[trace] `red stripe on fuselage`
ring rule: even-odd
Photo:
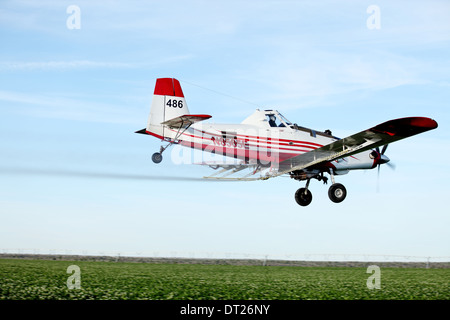
[[[314,149],[318,148],[323,146],[323,145],[307,141],[295,140],[281,139],[277,138],[256,136],[236,134],[235,136],[239,139],[244,141],[260,143],[265,143],[276,146],[279,145],[295,147],[300,147]],[[204,135],[214,136],[220,139],[224,136],[220,134],[211,133],[194,129],[202,134],[200,135],[190,134],[185,132],[184,135],[194,138],[205,139]],[[288,150],[297,150],[295,149],[285,149]],[[227,137],[231,137],[231,135],[227,135]]]
[[[307,141],[295,140],[284,139],[269,137],[248,135],[236,134],[235,137],[248,141],[264,143],[268,141],[272,142],[277,143],[281,145],[291,146],[297,144],[296,146],[309,148],[314,149],[318,147],[322,147],[323,145]],[[195,129],[193,130],[201,133],[201,135],[208,135],[220,138],[224,135],[217,133],[212,133],[201,130]],[[186,133],[184,134],[192,137],[196,137],[194,135],[190,135]],[[230,134],[226,136],[231,136]]]
[[[283,161],[303,153],[311,151],[311,150],[288,148],[282,148],[277,145],[269,143],[274,140],[263,141],[268,144],[264,146],[252,143],[241,147],[240,148],[231,146],[214,144],[211,140],[203,135],[199,136],[187,133],[183,133],[182,135],[190,138],[203,140],[209,143],[195,142],[190,139],[188,140],[184,140],[180,139],[179,143],[184,146],[218,154],[222,154],[227,156],[266,161],[282,162]],[[222,140],[222,136],[213,134],[209,136],[219,137],[217,138]],[[283,152],[279,152],[279,150],[290,151],[295,151],[295,153]],[[177,131],[171,130],[175,133]],[[310,146],[305,146],[310,148]]]
[[[197,135],[184,132],[181,135],[179,143],[184,146],[208,152],[212,152],[229,156],[257,160],[281,162],[301,154],[305,153],[322,146],[322,145],[305,141],[281,139],[273,139],[269,137],[265,137],[238,135],[235,137],[245,137],[240,139],[243,142],[247,144],[240,148],[224,145],[217,145],[212,142],[210,137],[217,137],[219,139],[223,139],[223,136],[219,134],[209,133],[204,131],[196,130],[202,133],[202,135]],[[158,134],[146,130],[146,133],[162,140],[166,140],[171,138],[164,137]],[[192,141],[192,139],[198,139],[209,142],[208,143],[196,142]],[[280,141],[291,142],[294,144],[286,143],[282,143]],[[172,132],[177,133],[177,130],[170,129]],[[282,150],[285,151],[294,151],[292,152],[278,152]],[[183,140],[183,136],[191,139]],[[285,148],[280,146],[289,146],[292,148]],[[298,148],[307,148],[311,150],[300,149]],[[258,143],[264,143],[265,145],[259,145]],[[256,150],[248,148],[256,148]],[[207,134],[209,137],[205,137]]]
[[[245,139],[244,141],[241,139],[245,144],[246,142],[249,147],[264,148],[274,151],[278,150],[295,151],[300,151],[301,153],[308,152],[317,148],[310,146],[305,145],[285,144],[277,144],[275,140],[259,140],[261,144],[263,143],[267,145],[262,145],[258,144],[258,140],[250,139]],[[210,139],[203,136],[197,136],[192,134],[184,133],[182,135],[196,139],[206,140],[210,142],[214,145]],[[300,149],[296,149],[293,147],[302,148],[310,148],[311,150]],[[224,137],[217,135],[213,135],[218,137],[219,141]],[[290,146],[293,148],[284,148],[279,146]],[[241,149],[246,147],[244,146],[236,149]],[[223,146],[218,145],[214,146],[221,147]],[[187,142],[191,144],[191,141]],[[256,144],[252,143],[256,141]],[[275,143],[271,142],[275,141]]]

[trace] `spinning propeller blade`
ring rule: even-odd
[[[387,156],[383,156],[386,151],[389,145],[390,144],[385,144],[387,145],[384,145],[380,153],[380,150],[377,146],[376,150],[378,153],[380,157],[378,161],[377,170],[377,192],[379,192],[379,186],[380,172],[380,168],[381,164],[387,164],[390,169],[395,170],[396,166],[392,163],[391,163],[389,158]]]

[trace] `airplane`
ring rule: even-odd
[[[329,199],[335,203],[341,203],[347,196],[346,187],[335,181],[335,177],[346,174],[353,170],[380,169],[381,164],[388,164],[390,160],[385,154],[390,143],[437,128],[438,124],[435,120],[424,117],[409,117],[390,120],[342,139],[334,136],[330,130],[321,131],[303,127],[291,122],[276,110],[257,110],[238,124],[216,124],[202,121],[210,119],[211,115],[190,113],[179,81],[173,78],[157,78],[146,128],[136,131],[136,133],[153,136],[168,144],[152,155],[152,161],[159,164],[162,160],[162,153],[169,147],[175,144],[224,156],[233,161],[203,161],[197,164],[206,165],[215,170],[222,169],[204,178],[209,179],[238,180],[265,180],[284,175],[299,181],[306,181],[306,185],[295,192],[295,200],[301,206],[308,206],[312,200],[312,195],[309,189],[310,180],[315,179],[326,184],[329,176],[332,182],[328,192]]]

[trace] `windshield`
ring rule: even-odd
[[[291,124],[291,122],[284,117],[284,116],[277,112],[271,112],[266,114],[266,119],[271,127],[289,127]]]
[[[283,121],[285,125],[288,126],[292,124],[292,122],[291,122],[287,119],[281,114],[280,113],[278,114],[281,119],[282,123]]]

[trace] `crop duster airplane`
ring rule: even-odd
[[[201,121],[209,119],[211,115],[190,113],[179,81],[172,78],[159,78],[156,82],[147,128],[135,132],[153,136],[168,144],[152,155],[152,161],[159,164],[162,160],[162,154],[169,146],[176,144],[233,158],[233,163],[225,162],[202,162],[198,164],[207,165],[216,170],[208,179],[246,180],[264,180],[288,174],[293,180],[306,181],[306,186],[296,190],[295,199],[300,206],[308,206],[312,200],[312,194],[308,188],[312,178],[327,183],[329,174],[332,182],[328,192],[330,200],[336,203],[342,202],[348,193],[342,184],[335,182],[335,176],[346,174],[351,170],[371,169],[389,163],[390,159],[385,154],[388,144],[438,127],[436,120],[423,117],[412,117],[390,120],[363,131],[341,139],[335,136],[328,130],[320,131],[302,127],[288,120],[276,110],[257,110],[239,124],[214,124]]]

